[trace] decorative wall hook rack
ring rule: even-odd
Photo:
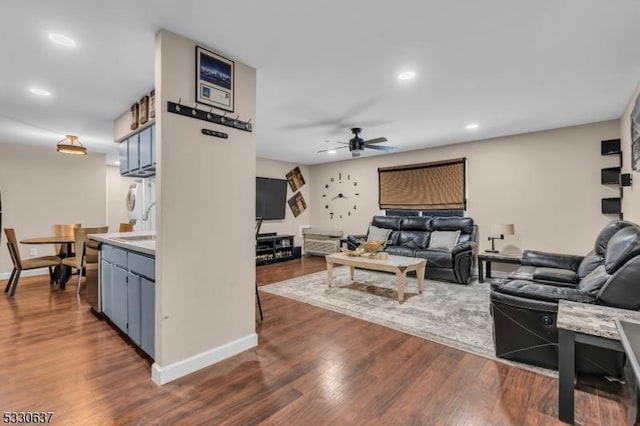
[[[169,112],[218,124],[234,128],[245,131],[252,132],[251,118],[247,121],[238,120],[239,116],[235,119],[214,113],[210,111],[209,112],[193,107],[182,105],[180,100],[177,104],[168,100],[167,107]]]

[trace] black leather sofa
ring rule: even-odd
[[[374,216],[371,223],[373,226],[392,230],[388,237],[389,243],[384,249],[385,252],[394,255],[425,258],[427,262],[425,277],[439,280],[445,280],[465,284],[471,281],[473,262],[476,253],[478,236],[477,227],[471,218],[448,217],[444,218],[421,217],[383,216]],[[432,231],[456,231],[460,230],[459,242],[450,250],[428,248]],[[347,239],[348,247],[354,250],[358,245],[358,240],[366,239],[367,235],[348,235]]]
[[[505,280],[493,281],[490,298],[496,356],[507,359],[550,368],[557,369],[557,353],[558,331],[556,326],[558,301],[564,300],[605,305],[625,309],[640,310],[640,227],[630,222],[614,221],[606,226],[597,237],[594,249],[584,257],[531,251],[524,252],[522,266]],[[577,370],[584,373],[621,377],[624,357],[621,353],[585,345],[576,344]]]

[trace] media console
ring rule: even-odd
[[[294,235],[278,235],[275,233],[268,233],[266,234],[258,234],[256,241],[256,264],[258,265],[289,260],[301,257],[301,248],[294,246]]]

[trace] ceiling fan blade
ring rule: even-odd
[[[345,146],[341,147],[331,148],[327,149],[318,151],[316,152],[319,153],[335,150],[339,149],[348,148],[348,146]]]
[[[372,139],[364,141],[364,145],[373,144],[387,142],[388,140],[384,137],[380,137],[378,138]]]
[[[325,140],[325,142],[330,143],[336,143],[340,144],[349,145],[349,143],[348,142],[336,141]]]
[[[365,148],[370,149],[372,149],[384,151],[394,151],[398,149],[399,148],[387,146],[370,145],[366,145]]]

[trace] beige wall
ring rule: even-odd
[[[364,233],[372,216],[378,212],[378,167],[434,161],[462,157],[467,157],[468,214],[480,227],[480,249],[488,248],[487,236],[490,225],[494,223],[515,223],[516,234],[496,243],[501,249],[506,243],[520,247],[569,253],[584,254],[592,248],[596,234],[607,222],[615,217],[602,215],[600,199],[613,191],[600,184],[600,169],[611,165],[611,159],[600,156],[600,140],[620,137],[620,121],[614,120],[604,122],[499,138],[402,153],[365,158],[311,167],[311,221],[313,226],[341,229],[348,233]],[[324,187],[331,177],[337,177],[338,172],[347,173],[358,182],[357,212],[339,219],[330,220],[326,209],[322,208],[322,195],[325,191]],[[328,195],[332,198],[338,190],[330,191]]]
[[[2,197],[3,216],[2,227],[11,227],[15,228],[18,239],[50,235],[52,224],[80,223],[86,226],[103,226],[106,222],[106,180],[105,155],[90,152],[85,156],[74,156],[57,153],[53,144],[47,147],[7,143],[0,143],[0,189]],[[1,238],[0,251],[0,273],[11,272],[12,264],[5,245],[6,241],[4,233]],[[53,246],[22,246],[20,247],[23,258],[29,258],[29,248],[36,248],[39,255],[49,255],[54,253]]]
[[[126,205],[126,197],[129,187],[135,180],[134,178],[122,177],[118,166],[106,166],[107,174],[106,188],[107,196],[107,224],[109,227],[109,232],[118,232],[119,224],[125,222],[129,221]]]
[[[296,218],[287,204],[286,208],[285,220],[276,220],[264,221],[261,227],[261,233],[274,232],[283,235],[295,235],[295,245],[302,246],[301,227],[310,224],[310,177],[311,179],[310,167],[297,164],[261,158],[256,158],[256,176],[269,178],[286,179],[286,174],[295,167],[299,167],[305,180],[305,185],[298,190],[301,192],[307,204],[307,209]],[[287,200],[296,193],[287,185]]]
[[[632,161],[631,139],[630,124],[630,114],[634,107],[636,99],[640,94],[640,84],[638,84],[630,99],[628,104],[620,120],[621,148],[623,152],[623,169],[622,173],[631,173],[634,181],[631,187],[624,188],[622,207],[625,219],[635,222],[640,224],[640,173],[633,171],[631,167]]]
[[[156,318],[156,347],[154,368],[167,369],[173,364],[189,362],[189,357],[198,357],[239,339],[255,335],[255,242],[254,238],[256,161],[255,134],[217,125],[167,112],[166,102],[182,100],[184,104],[194,105],[195,42],[166,31],[160,31],[156,38],[155,83],[157,100],[156,139],[158,158],[157,187]],[[256,69],[235,61],[235,113],[245,120],[251,118],[256,130]],[[210,128],[228,133],[228,140],[201,135],[201,128]]]

